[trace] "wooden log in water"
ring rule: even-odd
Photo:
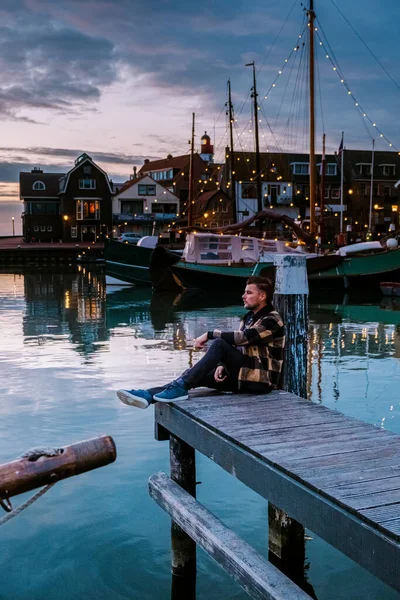
[[[30,451],[22,458],[0,465],[0,499],[9,498],[48,484],[110,464],[116,460],[116,446],[111,436],[101,436],[57,449],[51,449],[47,448]]]
[[[260,600],[311,600],[309,596],[299,588],[249,545],[228,528],[216,517],[202,505],[175,483],[164,473],[159,473],[152,476],[149,480],[149,490],[152,497],[191,537],[201,547],[245,590],[250,597]]]

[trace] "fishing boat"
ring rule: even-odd
[[[160,272],[164,270],[170,270],[176,281],[184,289],[189,289],[233,291],[243,291],[247,279],[251,276],[258,275],[274,279],[274,262],[277,255],[297,255],[305,253],[305,246],[292,247],[288,242],[238,235],[203,233],[188,233],[184,250],[180,260],[172,264],[162,263],[169,260],[169,253],[160,249],[158,253],[153,255],[150,270]],[[154,289],[159,289],[159,283],[156,277],[153,277]],[[307,254],[307,257],[318,257],[314,254]]]
[[[381,282],[380,287],[381,291],[384,296],[391,296],[400,297],[400,283],[398,282]]]

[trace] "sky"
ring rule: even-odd
[[[200,138],[206,129],[215,143],[215,160],[224,160],[224,148],[228,141],[225,110],[227,79],[231,79],[235,119],[235,145],[237,149],[253,149],[250,90],[253,70],[245,64],[255,60],[260,108],[261,151],[307,150],[307,49],[308,45],[304,6],[297,0],[206,0],[200,3],[171,0],[57,0],[1,0],[0,7],[0,201],[18,200],[18,172],[40,167],[46,171],[63,172],[72,168],[74,159],[85,150],[116,182],[128,179],[134,165],[140,168],[145,158],[154,159],[190,152],[192,112],[196,114],[196,148],[200,147]],[[400,64],[398,60],[400,4],[397,0],[315,0],[316,21],[317,139],[319,147],[322,131],[326,131],[328,152],[336,150],[340,144],[341,131],[345,131],[345,146],[351,148],[369,148],[376,136],[378,149],[400,148]],[[386,138],[368,133],[356,100]],[[342,16],[341,12],[370,48],[371,54]],[[339,72],[346,78],[342,85]]]

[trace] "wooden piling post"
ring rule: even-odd
[[[170,437],[170,461],[171,479],[192,496],[196,498],[195,450],[185,442],[171,434]],[[196,543],[172,520],[171,529],[172,569],[172,573],[174,577],[184,577],[187,581],[188,588],[193,588],[196,574]]]
[[[286,340],[284,364],[281,385],[283,389],[306,399],[307,369],[308,307],[308,284],[306,264],[306,257],[301,255],[277,255],[274,260],[276,268],[274,306],[282,317],[285,325]],[[281,570],[293,580],[299,583],[303,577],[305,554],[304,527],[285,513],[280,509],[269,503],[268,508],[269,534],[269,552],[270,560],[276,564]]]

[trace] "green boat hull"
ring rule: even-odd
[[[113,277],[127,283],[144,286],[151,286],[152,282],[149,269],[152,252],[152,248],[146,248],[130,244],[121,243],[114,240],[106,240],[104,255],[106,263],[106,275]]]
[[[309,274],[309,279],[310,283],[324,282],[326,284],[338,282],[343,282],[345,286],[362,284],[361,285],[383,281],[397,281],[400,275],[400,249],[380,252],[362,255],[362,254],[344,257],[341,263],[331,268],[320,270]]]

